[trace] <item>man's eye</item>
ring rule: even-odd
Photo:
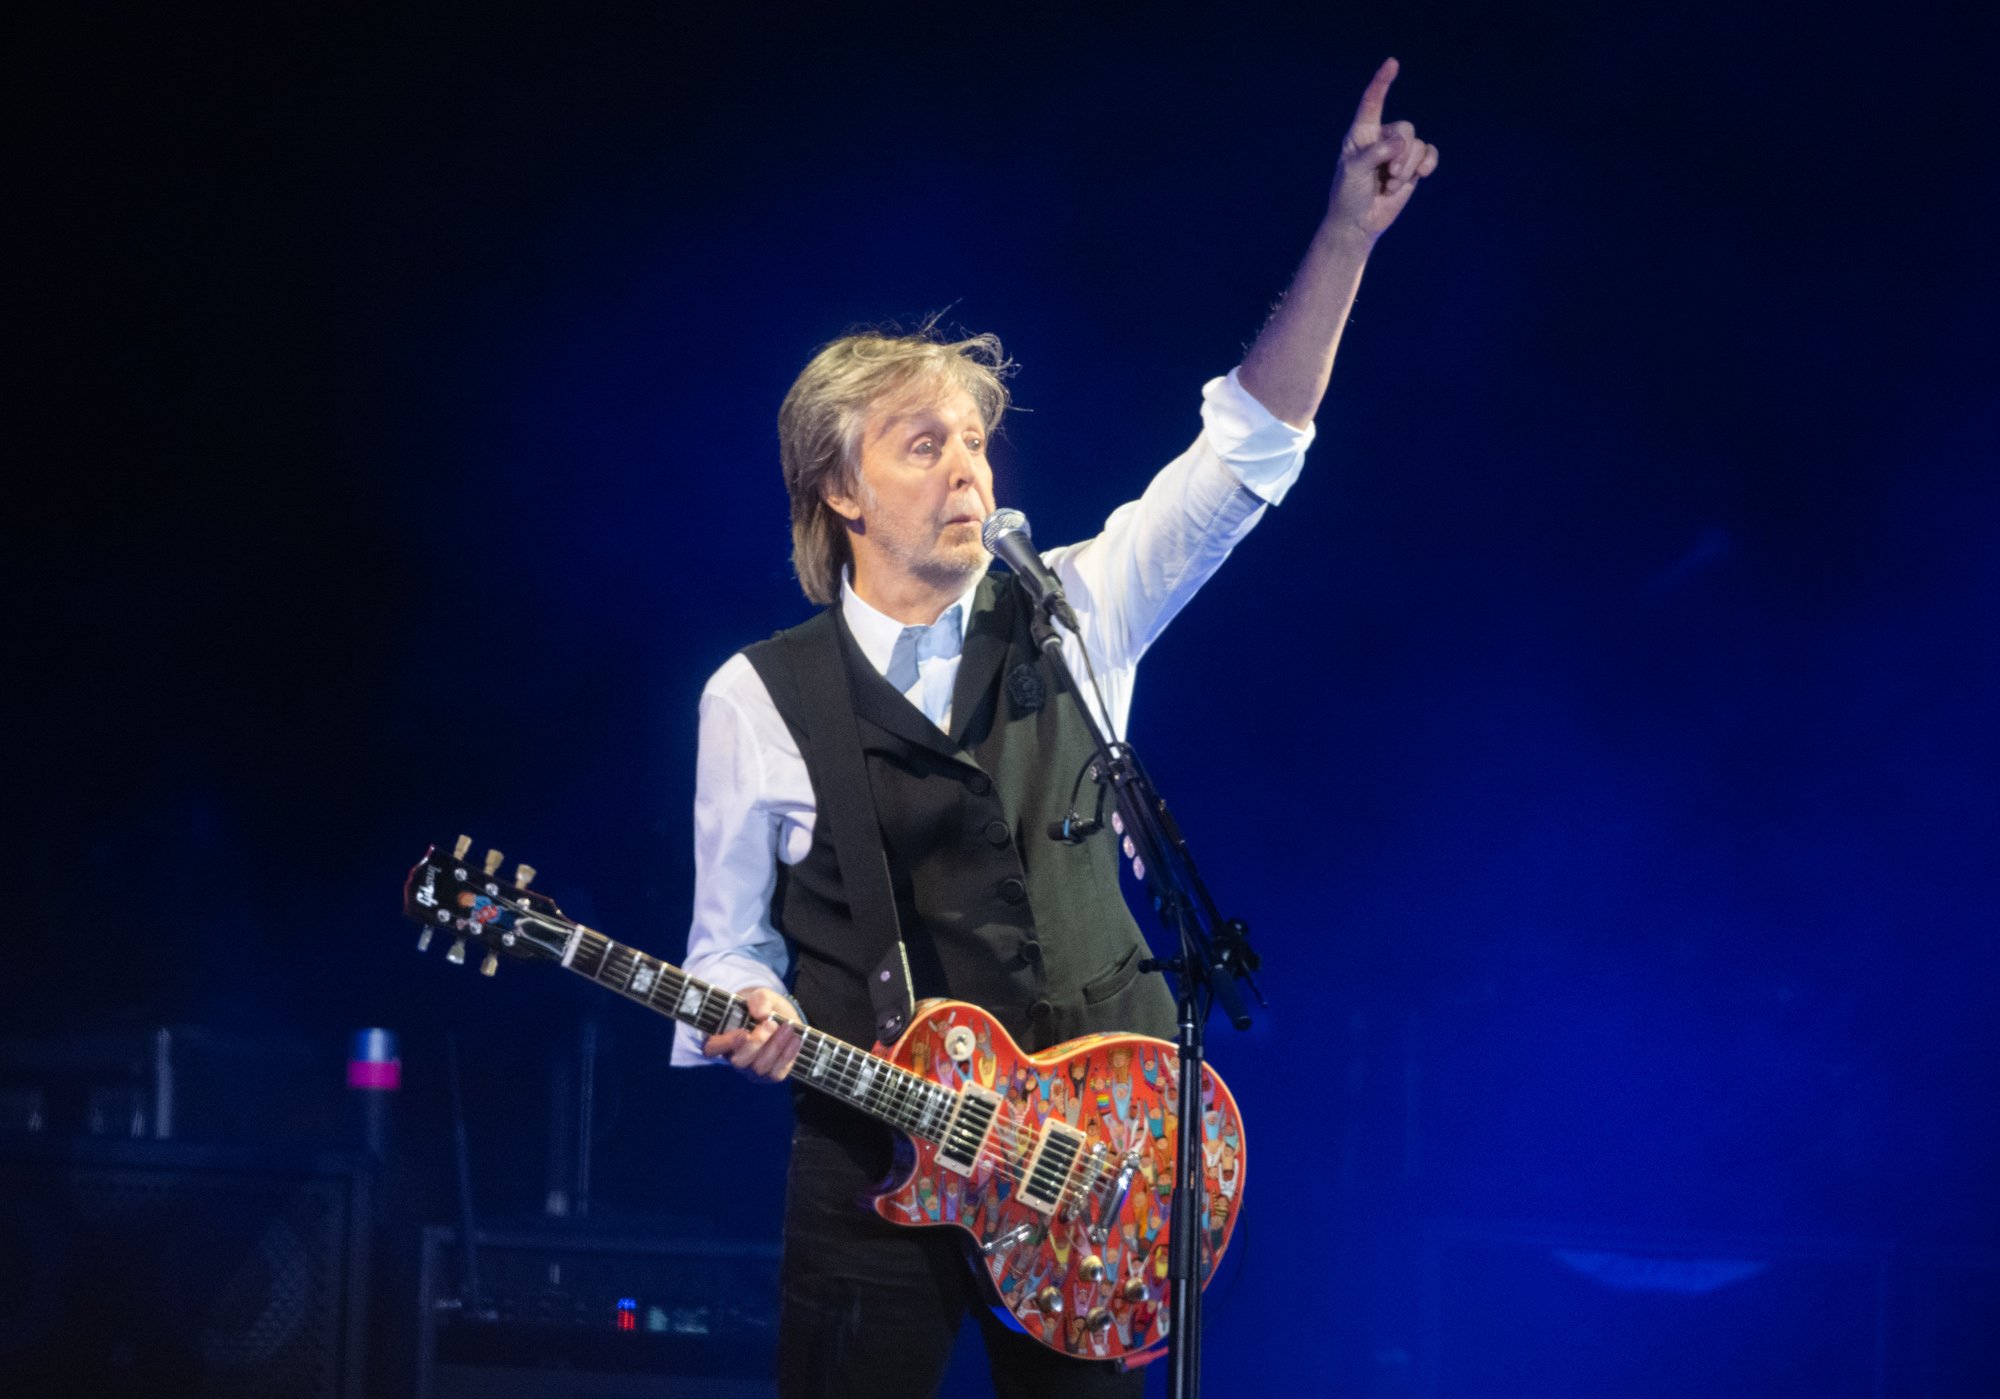
[[[976,435],[966,438],[968,448],[971,452],[976,453],[983,452],[984,446],[984,439]]]
[[[919,454],[928,454],[936,450],[936,444],[933,438],[924,437],[916,440],[912,446],[912,451]]]

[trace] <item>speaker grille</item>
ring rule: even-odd
[[[350,1337],[358,1316],[352,1249],[356,1222],[356,1180],[340,1170],[225,1159],[196,1149],[135,1144],[120,1149],[116,1163],[45,1158],[0,1160],[0,1275],[16,1280],[0,1297],[0,1375],[41,1382],[49,1392],[125,1395],[188,1394],[210,1399],[258,1399],[262,1396],[341,1396],[354,1382]]]

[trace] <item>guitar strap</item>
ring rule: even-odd
[[[851,644],[836,610],[829,609],[824,627],[801,627],[776,635],[777,646],[749,648],[745,653],[768,688],[781,715],[800,717],[813,755],[814,793],[820,815],[830,827],[843,886],[858,937],[884,950],[866,977],[878,1042],[893,1045],[909,1024],[915,1008],[910,973],[878,814],[868,773],[846,653]],[[807,695],[820,696],[820,703],[806,702]]]

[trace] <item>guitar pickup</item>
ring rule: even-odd
[[[971,1176],[992,1133],[1003,1103],[1000,1095],[979,1085],[968,1084],[961,1089],[958,1104],[941,1137],[935,1159],[939,1166],[962,1176]]]
[[[1060,1205],[1079,1159],[1083,1156],[1089,1138],[1079,1130],[1053,1118],[1045,1122],[1033,1156],[1026,1170],[1017,1195],[1018,1201],[1046,1215],[1053,1215]]]

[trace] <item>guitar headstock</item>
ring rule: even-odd
[[[561,959],[576,924],[562,913],[552,899],[527,887],[537,874],[531,865],[518,864],[510,881],[499,873],[503,858],[498,850],[488,850],[482,862],[469,860],[470,838],[461,835],[449,851],[433,846],[410,872],[404,888],[404,915],[423,927],[417,949],[426,950],[436,932],[449,932],[454,939],[446,960],[463,963],[468,943],[478,943],[487,950],[480,972],[492,976],[502,955],[532,960]]]

